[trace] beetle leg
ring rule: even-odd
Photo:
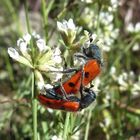
[[[76,72],[80,70],[79,68],[68,68],[70,69],[66,69],[61,71],[62,70],[54,71],[47,71],[50,73],[64,73],[68,74],[74,72]]]
[[[60,80],[60,89],[62,93],[65,100],[68,100],[67,94],[62,84],[62,80]]]

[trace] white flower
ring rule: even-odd
[[[74,40],[76,36],[77,29],[73,21],[73,19],[69,19],[68,21],[64,20],[63,21],[62,23],[58,21],[57,20],[57,25],[58,29],[60,32],[63,39],[66,44],[73,43]]]
[[[139,44],[137,43],[136,42],[132,48],[133,51],[136,51],[140,50]]]
[[[129,32],[136,32],[136,33],[140,31],[140,22],[136,23],[135,27],[133,23],[129,23],[126,27],[126,30]]]
[[[16,51],[17,50],[11,47],[9,48],[8,49],[8,53],[10,57],[16,60],[19,60],[19,53]]]
[[[20,48],[18,48],[20,52],[21,52],[23,56],[29,60],[31,60],[30,54],[28,53],[30,53],[30,49],[28,47],[28,42],[29,44],[28,40],[27,43],[23,38],[19,38],[17,41],[17,46]],[[27,38],[28,37],[23,36],[26,38]],[[26,40],[27,40],[28,39],[26,39]]]
[[[93,42],[95,42],[97,38],[97,34],[92,34],[91,37],[93,40]]]
[[[45,84],[44,87],[47,89],[52,89],[53,87],[53,86],[49,84]]]
[[[128,75],[126,72],[122,73],[118,78],[118,83],[123,86],[127,86],[126,79],[127,81]]]
[[[61,67],[62,57],[61,59],[60,51],[57,47],[53,53],[53,49],[52,49],[46,45],[44,40],[39,37],[40,36],[34,33],[33,35],[27,34],[25,35],[17,41],[17,47],[16,49],[11,47],[9,48],[8,49],[8,53],[10,57],[19,62],[35,70],[35,74],[37,81],[38,88],[40,89],[42,88],[44,84],[44,80],[41,73],[42,71],[45,72],[51,71],[53,70],[58,71]],[[63,77],[56,73],[55,74],[54,80],[58,80],[56,79]],[[33,46],[31,46],[30,42],[31,38],[33,42],[32,41]],[[50,78],[52,74],[51,74],[47,76]],[[33,47],[35,48],[32,48]],[[54,76],[54,73],[53,74]],[[53,83],[53,80],[52,81]]]
[[[126,30],[129,32],[137,32],[135,33],[140,32],[140,22],[136,23],[135,27],[133,23],[129,23],[126,27]]]
[[[73,140],[79,140],[79,138],[81,135],[81,131],[80,130],[76,132],[71,138]]]
[[[116,67],[112,66],[110,70],[110,74],[113,75],[116,73]]]
[[[105,46],[104,47],[102,40],[100,39],[96,42],[97,46],[100,46],[103,50]]]
[[[27,43],[23,42],[21,42],[20,45],[20,51],[23,53],[27,52]]]
[[[67,30],[71,30],[75,31],[76,29],[76,27],[73,21],[73,19],[69,19],[68,21],[64,20],[63,21],[62,23],[57,21],[57,24],[58,30],[62,31],[67,32]]]
[[[60,63],[62,62],[61,53],[60,49],[58,48],[56,48],[52,57],[53,61],[54,61],[59,64]]]
[[[111,119],[107,117],[103,120],[105,121],[105,124],[108,128],[111,123]]]
[[[132,85],[133,81],[132,83],[133,79],[133,75],[134,76],[131,71],[130,73],[123,72],[121,75],[119,75],[117,79],[119,85],[120,85],[119,89],[120,87],[120,90],[124,91],[127,90],[131,83]]]
[[[47,67],[46,65],[47,69],[48,70],[49,70],[48,76],[49,76],[53,84],[53,82],[56,82],[62,78],[63,75],[64,74],[58,71],[63,71],[63,70],[62,66],[61,68],[57,68],[57,69],[54,67],[52,67],[48,65]]]
[[[94,90],[94,91],[99,92],[100,90],[99,91],[99,86],[101,82],[101,80],[97,77],[94,81],[94,88],[93,86]]]
[[[101,21],[104,25],[108,25],[112,22],[113,18],[113,15],[108,12],[100,12],[100,17]]]
[[[55,111],[53,109],[49,108],[47,108],[47,110],[49,113],[53,113]]]
[[[140,30],[140,22],[138,22],[137,24],[136,22],[135,28],[135,32],[139,32]]]
[[[51,140],[63,140],[55,135],[53,136],[52,136]]]
[[[27,33],[27,34],[24,35],[23,38],[26,43],[29,43],[31,39],[31,35]]]
[[[102,49],[104,50],[102,51],[108,52],[112,49],[108,46],[106,44]]]
[[[126,30],[129,32],[134,32],[135,29],[133,24],[131,23],[130,23],[126,26]]]
[[[138,83],[134,83],[133,85],[133,88],[130,90],[132,90],[132,94],[135,95],[139,95],[140,89],[140,83],[136,82]]]
[[[38,81],[37,83],[37,87],[40,91],[41,90],[44,88],[44,82]]]
[[[67,21],[64,21],[64,23],[66,27],[66,29],[75,30],[76,28],[75,23],[74,25],[73,19],[69,19],[67,23]]]
[[[39,34],[38,34],[34,31],[33,30],[32,36],[36,39],[40,39],[41,38]]]
[[[37,45],[37,46],[40,52],[45,52],[47,50],[48,46],[46,46],[45,41],[43,39],[39,39],[36,41]]]
[[[110,33],[111,38],[116,39],[118,37],[119,33],[119,29],[114,29],[113,27],[112,31],[113,29],[113,33],[111,30],[111,35]]]
[[[24,57],[18,54],[20,53],[15,49],[11,47],[9,48],[8,49],[8,53],[10,57],[19,62],[23,64],[32,68],[33,68],[32,64],[28,61],[30,60],[28,60]]]
[[[111,0],[111,3],[113,8],[117,8],[119,4],[119,1],[117,0]]]
[[[118,83],[123,86],[127,86],[127,83],[124,81],[123,76],[124,75],[120,75],[118,78]]]
[[[24,41],[22,38],[19,38],[17,41],[17,46],[20,46],[20,43]]]

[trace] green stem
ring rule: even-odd
[[[32,103],[32,110],[33,124],[33,140],[37,140],[38,135],[37,134],[37,101],[35,93],[36,93],[35,82],[35,73],[33,69],[32,74],[32,93],[31,97]],[[27,1],[25,1],[25,8],[26,22],[28,32],[31,34],[31,30],[28,14],[28,10]],[[33,65],[34,63],[34,57],[35,53],[33,45],[33,42],[31,38],[31,42],[29,43],[31,43],[32,57]]]
[[[37,140],[37,101],[35,95],[35,75],[33,71],[32,74],[32,108],[33,122],[33,140]]]
[[[43,24],[45,36],[45,41],[48,42],[48,16],[51,9],[53,5],[54,1],[55,0],[48,1],[48,2],[47,4],[45,0],[41,0],[41,6],[42,14]]]
[[[66,115],[66,117],[64,127],[64,132],[63,137],[64,135],[64,140],[67,140],[68,138],[69,132],[69,128],[68,130],[69,126],[70,119],[70,115],[69,111]]]
[[[30,25],[28,14],[28,8],[27,1],[25,1],[25,6],[24,4],[25,8],[25,12],[26,22],[28,32],[31,34],[31,30]]]
[[[70,120],[69,127],[70,131],[69,132],[71,136],[73,133],[74,128],[75,126],[76,118],[76,114],[71,113],[70,116]]]
[[[88,113],[88,118],[86,127],[84,140],[88,140],[89,131],[90,123],[92,112],[92,108],[91,108]]]

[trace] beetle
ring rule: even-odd
[[[62,95],[63,93],[61,87],[63,87],[64,90],[66,94],[77,94],[81,87],[86,86],[90,83],[91,83],[94,78],[101,72],[102,61],[101,60],[101,55],[100,50],[98,46],[93,44],[89,44],[91,45],[87,48],[83,48],[83,52],[82,54],[78,54],[77,57],[82,57],[86,62],[82,68],[73,75],[71,76],[72,77],[65,82],[61,84],[63,85],[61,86],[60,85],[55,87],[54,88],[56,92],[57,93]]]
[[[79,53],[75,55],[78,57],[83,58],[86,62],[80,70],[76,71],[76,73],[71,76],[71,78],[66,81],[58,86],[53,87],[55,88],[50,89],[46,89],[45,95],[41,94],[38,97],[39,101],[44,105],[50,108],[54,109],[58,109],[62,110],[76,112],[74,111],[79,111],[87,107],[95,100],[96,96],[96,95],[93,90],[90,89],[92,88],[87,88],[86,86],[91,83],[92,80],[100,73],[102,64],[101,59],[101,55],[99,47],[93,44],[89,44],[91,45],[87,48],[83,48],[83,53]],[[74,95],[78,93],[80,92],[81,96],[81,98],[80,99]],[[71,69],[70,72],[74,71],[75,71],[75,69]],[[65,72],[69,72],[70,71],[65,70]]]
[[[53,108],[51,109],[56,109],[65,111],[76,112],[81,110],[87,107],[94,101],[95,101],[96,97],[96,95],[93,90],[92,90],[89,88],[84,88],[83,92],[85,95],[80,99],[74,95],[72,94],[66,98],[65,100],[63,96],[56,93],[54,89],[46,89],[45,94],[39,94],[38,97],[39,100],[41,104],[42,104],[46,107]]]

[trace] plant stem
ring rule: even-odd
[[[35,73],[33,69],[32,74],[32,93],[31,97],[32,103],[32,111],[33,125],[33,140],[37,140],[37,101],[35,93],[36,93],[35,82]],[[28,10],[27,1],[25,1],[25,8],[26,22],[28,32],[31,34],[31,30],[28,14]],[[31,40],[30,44],[31,43],[32,56],[32,60],[34,64],[34,57],[35,53],[32,40]]]
[[[90,123],[92,112],[92,108],[91,108],[88,113],[88,118],[86,127],[84,140],[88,140],[89,130]]]
[[[54,1],[55,0],[48,1],[48,4],[45,0],[41,0],[41,4],[42,16],[44,29],[45,39],[46,42],[48,42],[48,16],[50,11],[53,5]]]
[[[70,114],[69,111],[66,115],[66,117],[64,127],[64,132],[63,137],[64,135],[64,140],[67,140],[69,133],[69,128],[68,130],[69,126],[70,118]]]
[[[31,34],[31,30],[29,20],[28,14],[28,10],[27,1],[25,1],[24,8],[25,6],[25,11],[26,23],[27,29],[30,34]]]
[[[37,101],[35,95],[35,75],[33,71],[32,74],[32,108],[33,122],[33,140],[37,140]]]

